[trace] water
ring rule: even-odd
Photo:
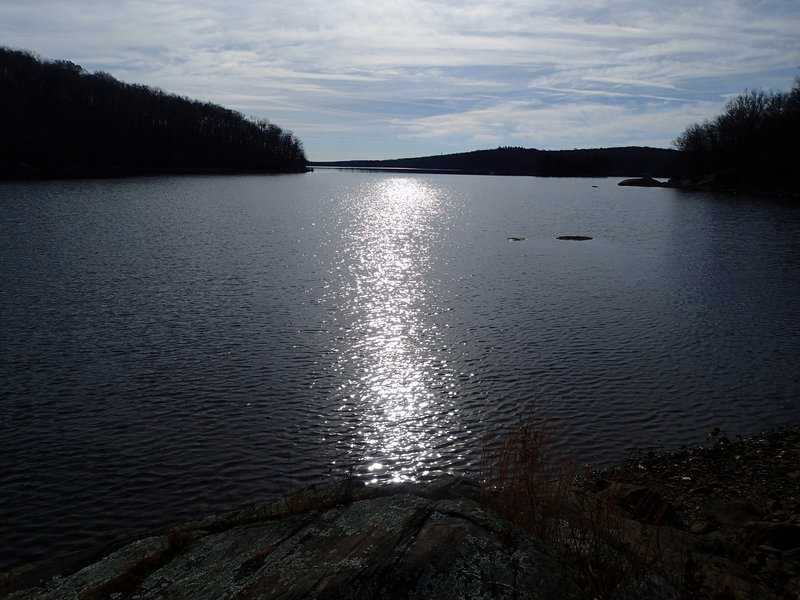
[[[87,547],[107,534],[137,531],[210,512],[233,508],[352,467],[367,481],[420,480],[442,472],[474,474],[486,432],[511,428],[534,409],[567,426],[561,445],[589,460],[614,461],[635,445],[670,448],[701,441],[712,424],[741,435],[798,422],[800,334],[800,206],[792,203],[646,188],[618,188],[615,179],[545,179],[322,171],[294,176],[190,177],[1,184],[0,189],[0,410],[0,566]],[[594,237],[585,242],[555,240],[562,234]]]

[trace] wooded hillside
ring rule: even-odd
[[[314,163],[319,165],[358,168],[395,168],[431,170],[478,174],[551,176],[633,176],[670,177],[677,172],[679,153],[673,150],[643,147],[608,148],[576,150],[546,151],[514,147],[502,147],[496,149],[435,156],[372,161],[353,161]]]
[[[217,105],[182,97],[142,85],[124,83],[103,72],[90,73],[70,61],[45,61],[26,51],[0,48],[0,130],[3,134],[0,149],[0,175],[7,177],[74,176],[140,172],[235,171],[278,172],[297,172],[306,170],[306,159],[301,142],[291,133],[268,121],[247,118],[240,113]]]
[[[696,177],[714,174],[742,183],[758,183],[768,180],[780,180],[794,184],[800,163],[800,80],[799,78],[789,92],[748,91],[729,101],[723,113],[713,119],[691,125],[675,140],[675,146],[682,151],[685,160],[683,170],[686,175]]]

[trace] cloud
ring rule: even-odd
[[[0,6],[0,37],[6,45],[30,49],[48,57],[69,59],[91,70],[103,69],[123,80],[144,83],[269,118],[310,140],[305,147],[314,158],[350,157],[338,134],[350,131],[356,137],[373,128],[361,148],[369,148],[366,158],[389,157],[394,149],[418,143],[419,155],[450,144],[486,142],[535,144],[544,139],[548,147],[571,147],[581,140],[592,146],[675,138],[692,119],[713,116],[728,96],[750,88],[788,86],[800,65],[800,5],[794,0],[712,0],[698,4],[695,0],[598,0],[588,5],[549,0],[345,0],[251,1],[237,0],[127,0],[111,3],[104,0],[5,0]]]
[[[470,141],[493,140],[500,144],[520,145],[544,149],[579,148],[622,145],[651,145],[666,147],[688,123],[701,119],[710,108],[703,103],[681,105],[673,103],[653,102],[642,106],[632,107],[589,101],[562,103],[520,102],[503,102],[480,109],[422,118],[404,122],[396,122],[392,125],[408,136],[435,139],[456,136]],[[605,140],[601,145],[596,140]]]

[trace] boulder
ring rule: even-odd
[[[636,178],[626,179],[618,183],[618,186],[629,186],[652,187],[668,187],[668,184],[659,181],[653,178],[647,177],[640,178]]]
[[[629,514],[631,518],[639,522],[651,525],[665,525],[674,526],[678,524],[677,514],[673,506],[659,494],[647,487],[613,483],[597,494],[598,498],[604,501],[619,507]]]
[[[764,511],[759,509],[751,503],[736,501],[724,501],[713,498],[709,498],[705,503],[705,511],[720,528],[733,529],[742,527],[749,522],[758,521],[764,517]]]
[[[762,545],[767,545],[775,548],[780,551],[788,552],[800,548],[800,526],[786,522],[778,522],[774,523],[766,522],[748,524],[744,544],[747,548],[753,548]]]

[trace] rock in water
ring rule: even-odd
[[[669,184],[661,182],[655,179],[648,177],[644,177],[642,178],[637,178],[627,179],[622,181],[618,183],[618,186],[629,186],[652,187],[669,187]]]

